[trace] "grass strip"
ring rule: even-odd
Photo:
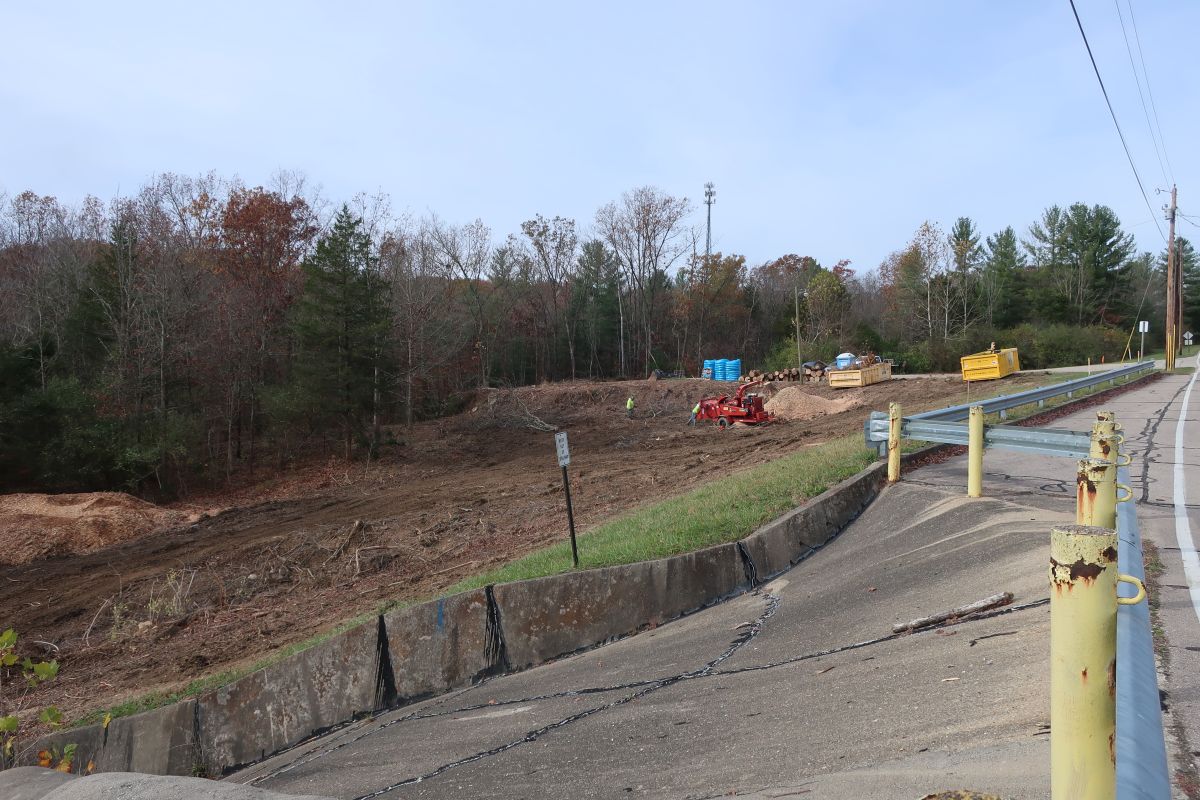
[[[763,464],[728,473],[690,492],[633,511],[594,528],[579,537],[580,569],[619,565],[667,557],[741,539],[766,522],[776,518],[873,463],[876,454],[864,446],[861,435],[852,435],[809,447],[797,453]],[[491,584],[538,578],[572,570],[569,542],[564,541],[533,553],[494,570],[463,580],[447,591],[455,593]]]

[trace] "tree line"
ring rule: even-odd
[[[70,205],[27,191],[0,202],[0,489],[89,489],[119,487],[166,495],[232,480],[241,471],[278,467],[300,454],[325,451],[368,459],[402,443],[404,425],[459,410],[479,388],[578,378],[644,377],[655,369],[697,374],[704,358],[740,356],[748,367],[780,368],[848,349],[889,354],[910,371],[957,368],[957,356],[995,341],[1019,346],[1028,367],[1121,355],[1131,320],[1148,319],[1161,332],[1163,256],[1135,251],[1132,238],[1105,206],[1052,206],[1020,236],[1010,227],[984,238],[969,218],[958,218],[948,234],[929,221],[876,269],[858,276],[846,260],[826,267],[810,257],[788,254],[752,267],[738,254],[703,255],[690,201],[651,187],[639,187],[604,205],[587,221],[535,214],[502,239],[481,220],[458,222],[392,213],[387,197],[362,195],[333,205],[296,175],[280,174],[270,187],[251,187],[211,174],[193,177],[164,174],[151,179],[132,196]],[[1188,324],[1198,322],[1200,277],[1191,244],[1181,240]]]

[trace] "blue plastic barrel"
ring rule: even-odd
[[[703,363],[702,377],[709,378],[715,378],[715,359],[706,359]]]

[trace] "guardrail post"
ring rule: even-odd
[[[1052,528],[1050,569],[1051,595],[1051,797],[1055,800],[1068,798],[1115,799],[1115,685],[1117,536],[1114,530],[1091,526],[1067,525]]]
[[[1124,439],[1121,426],[1115,420],[1115,413],[1105,410],[1097,412],[1097,420],[1093,425],[1089,458],[1107,461],[1119,464],[1119,448]]]
[[[900,404],[894,402],[889,404],[889,435],[887,444],[888,454],[888,483],[896,483],[900,477],[901,435],[902,414]]]
[[[1077,482],[1077,508],[1076,523],[1080,525],[1089,525],[1115,529],[1117,495],[1116,464],[1107,460],[1089,458],[1078,461]]]
[[[972,406],[969,411],[968,438],[968,497],[976,498],[982,496],[984,433],[984,414],[981,406]]]

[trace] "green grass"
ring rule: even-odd
[[[875,460],[875,452],[864,447],[859,434],[821,444],[771,462],[729,474],[685,494],[638,509],[599,526],[579,536],[580,568],[611,566],[665,557],[737,540],[836,483],[859,472]],[[570,545],[565,541],[536,552],[497,569],[459,582],[447,591],[453,593],[492,584],[539,577],[571,571]]]
[[[1182,346],[1180,355],[1176,358],[1186,358],[1195,355],[1200,348],[1200,345]],[[1165,359],[1165,349],[1156,349],[1158,350],[1148,351],[1144,354],[1144,359],[1148,359],[1161,360]]]

